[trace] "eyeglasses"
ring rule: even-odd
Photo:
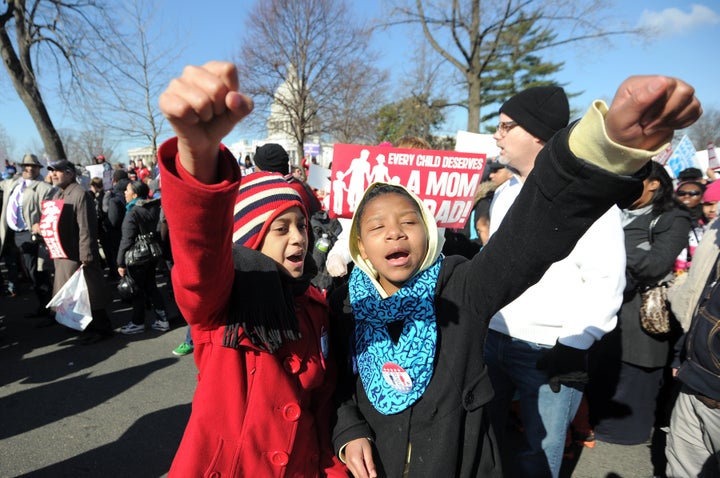
[[[497,132],[501,135],[499,136],[503,137],[512,129],[517,126],[518,126],[518,123],[514,121],[502,121],[498,123],[497,128]]]
[[[676,192],[676,195],[680,197],[684,196],[688,196],[688,195],[693,197],[698,196],[702,194],[702,192],[692,190],[694,191],[680,191]]]

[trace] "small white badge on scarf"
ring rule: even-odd
[[[409,375],[403,367],[391,362],[386,362],[382,368],[382,374],[385,380],[392,388],[401,393],[409,393],[412,388],[412,381]]]

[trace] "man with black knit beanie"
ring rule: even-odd
[[[288,154],[281,145],[274,143],[267,143],[257,149],[253,160],[258,171],[261,171],[281,174],[285,179],[300,195],[310,217],[321,209],[321,205],[316,195],[306,183],[294,177],[290,172],[289,158]]]
[[[625,281],[625,259],[624,238],[619,209],[614,206],[594,224],[579,241],[568,257],[552,265],[540,281],[495,315],[491,320],[485,347],[485,356],[495,395],[490,405],[490,414],[502,450],[506,420],[513,397],[519,394],[520,414],[526,440],[516,455],[502,465],[508,476],[557,477],[560,471],[568,427],[579,407],[587,380],[586,351],[593,343],[615,327]],[[494,234],[534,167],[537,155],[547,142],[567,141],[567,136],[553,136],[569,123],[569,105],[564,90],[556,85],[530,88],[508,99],[500,109],[499,123],[494,138],[501,151],[500,160],[516,173],[495,192],[490,213],[490,235]]]

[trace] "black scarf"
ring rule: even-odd
[[[224,347],[237,348],[244,334],[254,345],[264,351],[273,353],[280,348],[288,341],[295,341],[301,338],[298,322],[294,307],[294,296],[303,294],[309,285],[312,277],[317,269],[310,254],[306,255],[305,275],[298,279],[293,279],[281,271],[274,260],[257,251],[237,245],[233,245],[233,258],[235,273],[223,343]]]

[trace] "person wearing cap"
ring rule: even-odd
[[[39,240],[32,234],[32,227],[40,221],[43,201],[49,198],[52,192],[52,187],[43,181],[40,175],[42,165],[34,154],[26,154],[20,164],[21,175],[0,182],[0,195],[4,200],[0,218],[0,251],[7,261],[9,268],[9,290],[15,286],[19,273],[12,265],[17,263],[17,256],[23,257],[21,262],[27,276],[30,280],[38,302],[36,309],[28,316],[51,316],[51,311],[44,307],[51,298],[50,275],[44,266],[40,267],[38,262]]]
[[[54,258],[55,276],[53,292],[56,293],[79,268],[83,265],[85,278],[87,284],[92,315],[92,320],[83,332],[81,343],[92,344],[113,335],[112,326],[106,308],[110,298],[107,285],[101,268],[98,241],[98,225],[92,195],[77,182],[77,173],[75,167],[70,161],[63,159],[51,163],[47,166],[56,189],[52,199],[62,199],[64,203],[58,224],[59,239],[67,258]]]
[[[504,442],[505,424],[514,395],[519,394],[520,417],[526,441],[505,468],[512,476],[557,477],[561,467],[567,430],[580,404],[587,375],[586,354],[591,345],[615,327],[625,281],[625,252],[620,210],[613,206],[589,228],[566,258],[553,264],[536,284],[492,317],[486,342],[485,355],[495,394],[490,406],[492,420],[501,448]],[[528,88],[509,99],[501,106],[498,128],[493,136],[500,150],[500,162],[512,168],[515,174],[495,191],[490,210],[490,242],[535,167],[537,155],[557,131],[568,125],[569,105],[564,89],[554,86]]]
[[[513,177],[513,171],[508,168],[502,163],[498,161],[494,161],[489,163],[488,164],[488,179],[495,184],[496,188],[500,186]]]
[[[262,171],[275,173],[283,175],[286,181],[300,194],[309,216],[311,217],[322,208],[320,202],[315,194],[309,186],[304,182],[299,180],[290,173],[289,158],[288,154],[281,145],[274,143],[268,143],[258,148],[257,149],[253,160],[258,171]]]
[[[720,199],[720,180],[716,180],[709,183],[703,196],[703,213],[710,222],[718,216],[717,206]]]
[[[227,178],[218,184],[204,185],[185,170],[171,140],[159,149],[164,187],[163,201],[173,248],[173,289],[178,307],[189,323],[199,375],[191,416],[169,472],[169,477],[220,476],[259,476],[346,477],[345,467],[334,457],[330,441],[330,422],[333,409],[332,396],[335,377],[334,361],[329,346],[329,314],[324,298],[305,273],[307,251],[312,246],[308,240],[308,217],[299,194],[277,173],[258,172],[242,177],[236,161],[225,148],[218,159]]]

